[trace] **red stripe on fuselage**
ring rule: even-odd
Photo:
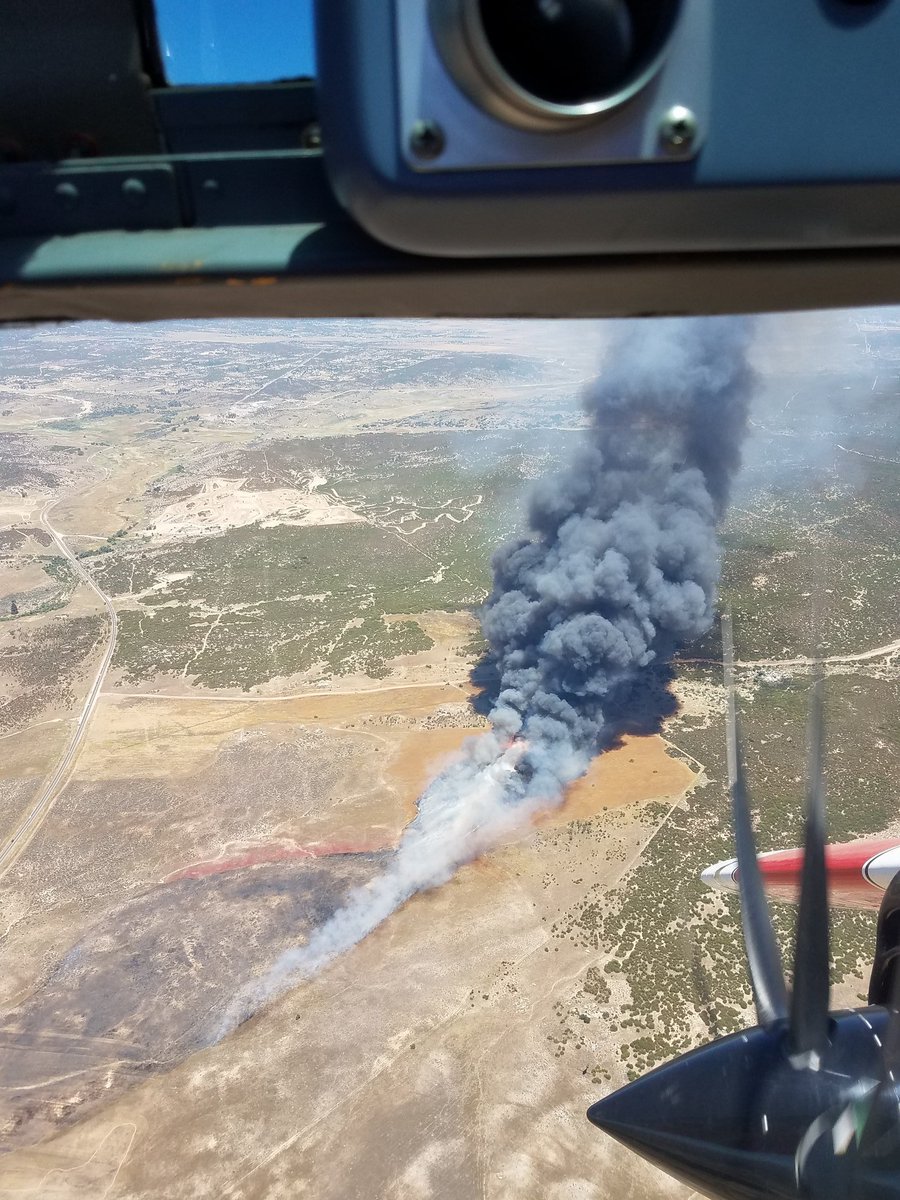
[[[867,878],[864,872],[865,865],[875,856],[898,845],[898,839],[865,839],[826,847],[826,865],[831,903],[839,907],[861,907],[879,909],[884,890]],[[803,859],[803,849],[790,849],[766,853],[758,858],[765,889],[779,899],[795,901],[799,890]]]

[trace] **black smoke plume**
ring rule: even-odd
[[[534,786],[552,795],[582,772],[589,758],[627,731],[648,731],[673,710],[668,688],[671,655],[681,645],[703,634],[711,624],[720,560],[716,531],[739,460],[754,376],[746,358],[750,323],[731,318],[665,321],[630,325],[610,351],[607,367],[584,399],[591,424],[584,442],[562,472],[539,483],[532,495],[529,510],[530,535],[504,545],[493,557],[494,586],[481,617],[490,652],[486,665],[494,679],[489,713],[495,729],[526,739],[529,749],[522,767],[532,773]]]
[[[473,739],[421,796],[416,814],[382,875],[357,891],[303,946],[287,951],[252,989],[237,996],[216,1033],[220,1036],[264,1003],[359,941],[416,892],[444,883],[459,868],[538,813],[561,802],[565,786],[584,772],[593,756],[627,729],[649,729],[672,709],[667,672],[675,648],[705,632],[711,623],[720,566],[716,526],[726,503],[730,479],[737,467],[753,377],[746,360],[749,326],[738,320],[703,319],[640,323],[626,328],[585,403],[591,421],[582,446],[564,470],[536,486],[529,505],[530,534],[500,548],[493,558],[493,588],[481,615],[497,685],[489,713],[492,731]]]

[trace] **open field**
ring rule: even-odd
[[[750,1017],[736,902],[703,888],[698,871],[732,851],[724,778],[719,646],[713,633],[685,650],[675,666],[680,711],[659,737],[631,738],[596,760],[563,801],[438,887],[417,895],[354,948],[219,1041],[215,1031],[231,998],[312,933],[349,893],[384,870],[425,786],[486,722],[473,711],[470,674],[483,649],[476,612],[489,586],[492,548],[520,529],[529,484],[567,459],[584,423],[577,396],[608,348],[612,327],[600,323],[274,322],[3,331],[0,414],[0,849],[29,816],[46,782],[71,753],[71,768],[0,881],[0,1199],[312,1198],[636,1200],[690,1195],[598,1134],[582,1116],[590,1101],[631,1076]],[[827,624],[830,824],[834,840],[896,830],[900,689],[897,532],[900,527],[900,327],[883,313],[760,318],[753,355],[760,381],[743,468],[724,527],[723,597],[734,611],[749,768],[764,850],[798,841],[812,592],[823,597]],[[833,915],[835,1003],[855,1003],[864,985],[873,928],[865,913]],[[793,911],[776,912],[778,935],[790,945]]]
[[[418,1106],[436,1117],[445,1101],[447,1084],[459,1078],[458,1103],[450,1122],[512,1105],[544,1126],[544,1136],[587,1151],[589,1130],[572,1141],[568,1106],[588,1103],[592,1084],[580,1071],[616,1071],[616,1061],[556,1011],[561,998],[599,1020],[596,997],[577,986],[592,957],[573,949],[556,954],[552,977],[546,978],[547,915],[578,893],[584,854],[525,843],[465,870],[446,890],[420,898],[319,983],[211,1050],[197,1049],[198,1031],[173,1024],[174,985],[185,1018],[209,1008],[258,967],[251,945],[279,948],[268,912],[286,939],[303,938],[303,921],[316,917],[309,888],[317,885],[309,864],[253,868],[252,879],[225,875],[206,881],[220,918],[213,926],[212,899],[191,898],[187,928],[159,893],[145,893],[114,912],[117,936],[111,943],[107,924],[83,936],[8,1020],[6,1037],[40,1036],[41,1014],[52,1011],[56,1029],[65,1015],[64,999],[93,1015],[90,1029],[79,1016],[65,1043],[28,1040],[28,1090],[41,1115],[58,1105],[61,1125],[80,1117],[73,1130],[54,1137],[54,1164],[78,1167],[112,1121],[155,1127],[152,1144],[133,1147],[128,1163],[140,1173],[138,1189],[179,1195],[183,1184],[151,1146],[166,1139],[173,1095],[186,1096],[192,1116],[180,1113],[181,1136],[194,1154],[210,1136],[208,1121],[221,1105],[228,1114],[229,1132],[219,1129],[217,1159],[235,1179],[253,1169],[235,1194],[262,1195],[292,1179],[308,1179],[311,1194],[346,1195],[346,1178],[325,1167],[335,1152],[331,1137],[322,1142],[315,1123],[307,1136],[294,1136],[319,1111],[342,1112],[344,1094],[356,1097],[344,1117],[356,1123],[357,1104],[379,1114],[370,1132],[340,1153],[350,1177],[363,1167],[386,1119],[399,1122],[408,1146],[375,1159],[386,1184],[400,1169],[413,1171],[423,1149],[419,1124],[406,1128],[395,1099],[412,1069]],[[9,1184],[47,1168],[43,1146],[25,1147],[43,1128],[31,1119],[9,1133],[22,1147],[7,1156],[0,1180]],[[598,841],[592,877],[613,881],[645,832],[626,825]],[[478,1171],[479,1153],[439,1139],[427,1152],[434,1172]],[[471,1048],[492,1044],[492,1067],[481,1101]],[[529,1185],[548,1177],[544,1153],[518,1165]],[[17,1083],[16,1110],[21,1112],[23,1078],[17,1056],[6,1053],[6,1079]],[[151,976],[133,975],[116,956],[117,938]],[[262,1092],[273,1107],[262,1132],[254,1115]],[[78,1045],[79,1081],[74,1101],[71,1080],[53,1082],[72,1068]],[[240,1132],[248,1121],[257,1129],[252,1160]],[[335,1070],[321,1070],[339,1043],[344,1049]],[[535,1128],[521,1127],[522,1145],[534,1145]],[[103,1113],[91,1117],[102,1078]],[[291,1078],[307,1081],[299,1092],[290,1089]],[[307,1038],[321,1025],[314,1053]],[[213,1109],[204,1095],[211,1086],[217,1098]],[[162,1068],[162,1092],[151,1076]],[[568,1176],[563,1164],[549,1175]],[[257,1083],[248,1089],[248,1069]]]
[[[414,812],[415,799],[438,764],[477,729],[438,724],[458,691],[437,687],[244,703],[209,700],[108,698],[101,707],[75,777],[18,866],[19,882],[0,886],[0,907],[12,921],[5,947],[7,1015],[0,1037],[7,1047],[0,1073],[0,1115],[11,1163],[58,1125],[79,1121],[123,1090],[143,1094],[148,1074],[169,1070],[203,1045],[208,1019],[233,991],[332,909],[345,887],[373,872]],[[660,739],[637,739],[598,760],[559,813],[470,871],[471,904],[493,907],[499,878],[535,876],[534,855],[543,858],[548,833],[600,819],[594,838],[630,845],[644,830],[632,817],[604,832],[603,813],[653,796],[673,801],[694,784],[694,772],[666,754]],[[178,880],[179,868],[255,848],[255,867]],[[458,941],[467,922],[481,919],[489,947],[494,944],[493,921],[441,901],[449,941]],[[15,911],[25,879],[32,895],[52,891],[37,913]],[[36,937],[56,947],[37,975],[28,972]],[[547,906],[535,900],[530,904],[532,935],[544,941]],[[324,848],[325,856],[280,859],[276,852],[292,845]],[[562,893],[547,858],[539,887],[557,903]],[[603,848],[608,870],[621,872],[621,857]],[[434,971],[446,973],[444,943],[438,943]],[[503,989],[514,995],[514,975],[507,969]],[[523,935],[515,929],[512,954]]]

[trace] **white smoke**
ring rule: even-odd
[[[528,748],[524,740],[510,741],[491,732],[467,741],[460,759],[453,761],[422,795],[415,818],[405,831],[390,863],[382,875],[351,892],[343,906],[313,934],[307,945],[286,950],[262,977],[240,991],[228,1007],[216,1035],[216,1041],[284,991],[317,974],[326,964],[361,941],[409,898],[420,891],[443,884],[463,865],[493,846],[540,811],[560,802],[561,794],[540,796],[515,769]],[[572,762],[573,779],[587,767],[587,757]]]

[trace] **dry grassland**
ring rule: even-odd
[[[195,775],[210,767],[221,744],[241,729],[303,724],[340,731],[354,730],[382,744],[389,754],[379,762],[405,821],[413,816],[418,795],[469,738],[482,732],[483,727],[409,729],[409,723],[433,713],[441,704],[460,701],[460,689],[439,685],[261,701],[126,698],[107,696],[100,703],[74,777],[80,781],[132,778],[153,779]],[[670,756],[661,737],[626,738],[621,747],[596,758],[586,775],[570,788],[562,808],[543,819],[555,824],[589,818],[607,808],[680,794],[690,787],[696,777],[686,764]]]
[[[131,448],[117,452],[107,450],[96,464],[103,477],[71,497],[64,497],[53,507],[52,522],[66,536],[85,534],[108,538],[124,527],[141,519],[145,510],[142,498],[148,485],[169,463],[161,446],[153,452]]]
[[[0,778],[43,778],[58,761],[69,738],[73,718],[47,718],[29,728],[5,734],[0,741]]]
[[[615,1081],[620,1067],[605,1015],[584,1026],[579,1020],[561,1058],[552,1053],[560,1035],[558,1006],[582,1012],[584,975],[596,954],[547,936],[551,920],[583,892],[582,877],[614,887],[648,835],[638,822],[621,822],[602,846],[527,836],[464,870],[442,888],[417,897],[313,983],[298,987],[218,1045],[193,1055],[171,1071],[139,1084],[107,1106],[38,1146],[10,1153],[0,1165],[0,1198],[11,1200],[18,1187],[68,1200],[111,1194],[124,1197],[307,1197],[326,1200],[369,1194],[407,1200],[569,1196],[590,1200],[688,1195],[662,1184],[654,1171],[595,1133],[582,1112],[601,1091],[589,1076],[601,1064]]]
[[[24,525],[32,526],[37,524],[37,515],[41,507],[42,497],[35,495],[21,495],[18,491],[0,490],[0,528]]]
[[[49,582],[48,578],[41,565],[35,562],[26,562],[22,563],[0,563],[0,596],[26,592],[44,586]]]

